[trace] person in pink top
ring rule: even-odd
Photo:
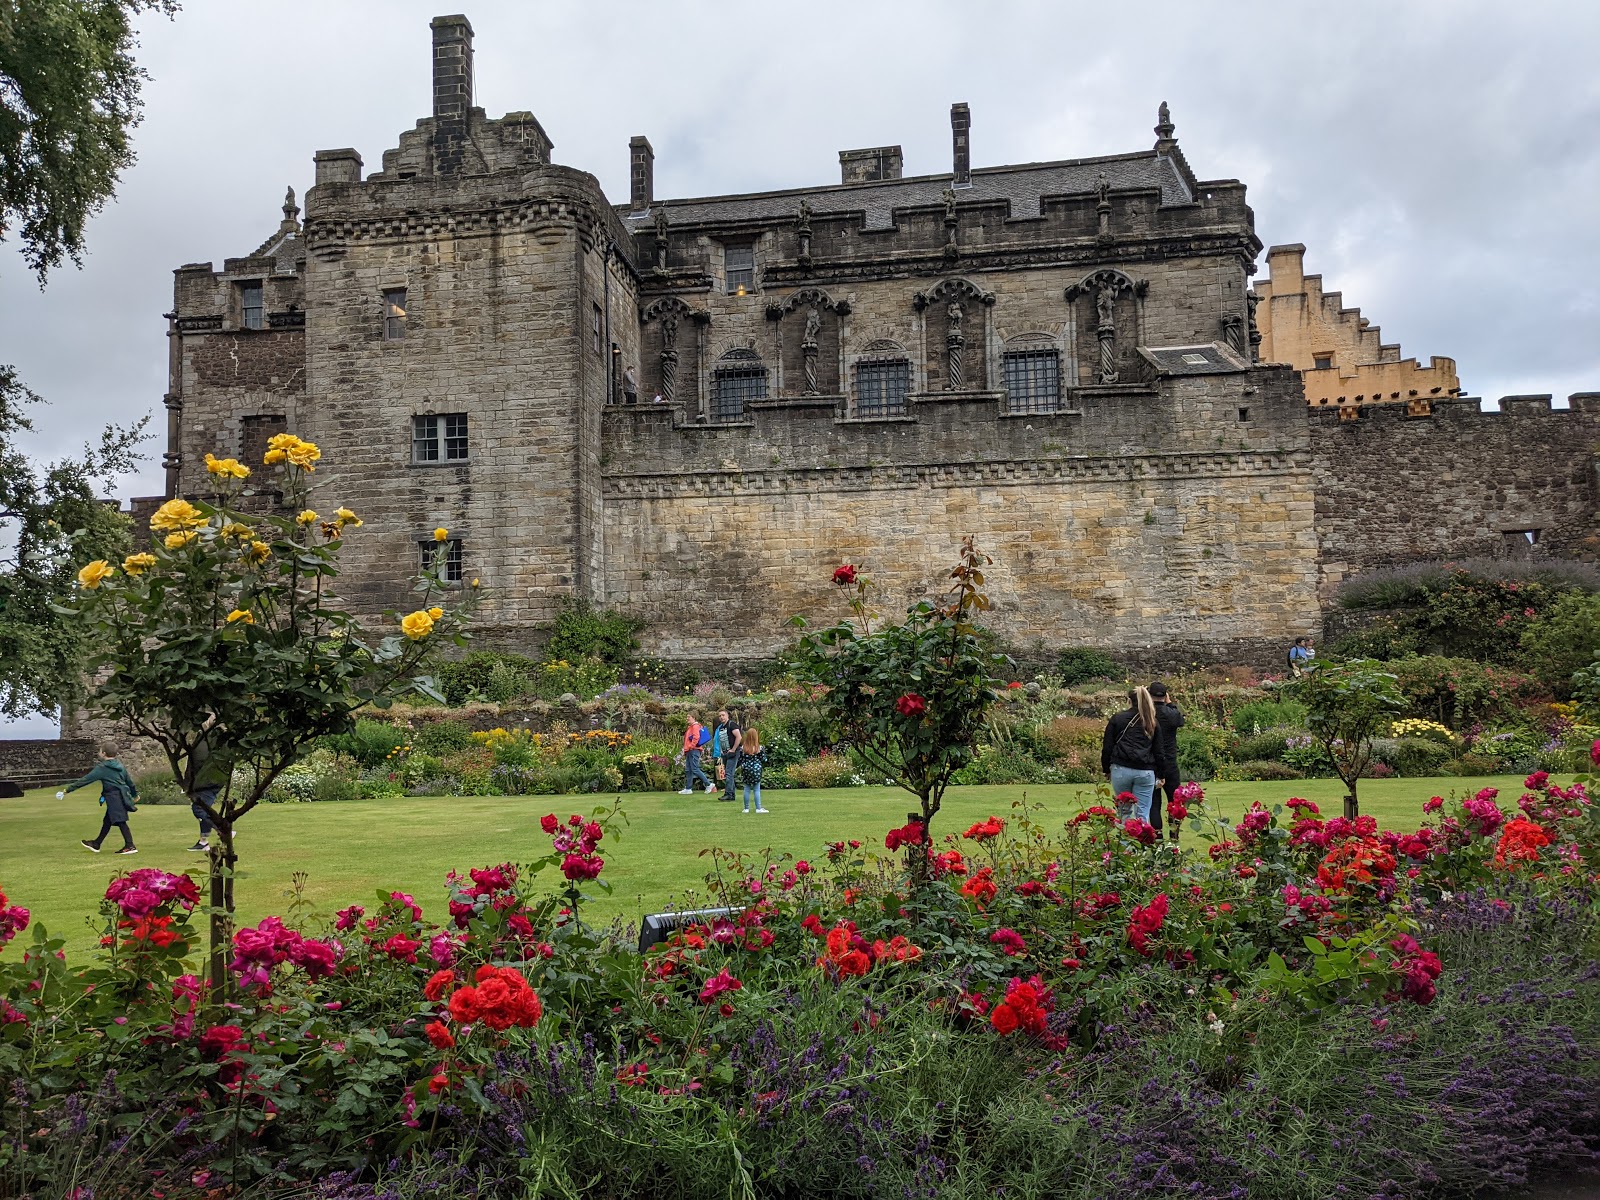
[[[677,794],[684,795],[693,795],[695,780],[699,781],[708,795],[717,789],[701,768],[702,747],[709,739],[708,732],[699,722],[695,713],[690,713],[683,743],[683,757],[686,772],[685,785]]]

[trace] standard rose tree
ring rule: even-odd
[[[212,858],[212,983],[221,989],[231,914],[235,823],[258,804],[275,779],[321,737],[350,730],[356,712],[415,689],[437,698],[430,681],[417,675],[432,650],[444,639],[463,643],[470,600],[449,612],[434,600],[449,591],[440,575],[444,530],[435,531],[442,548],[431,568],[415,581],[415,610],[385,614],[386,629],[370,629],[345,608],[333,589],[343,540],[363,522],[343,506],[325,518],[311,507],[312,478],[322,454],[316,445],[290,433],[272,437],[262,464],[276,475],[262,492],[279,492],[281,505],[266,514],[242,511],[253,471],[233,458],[205,457],[216,494],[209,501],[169,500],[152,517],[153,546],[116,564],[96,559],[79,571],[81,617],[93,627],[100,648],[89,664],[98,685],[92,703],[103,714],[161,746],[184,793],[197,795],[197,777],[209,757],[237,767],[207,809],[219,839]]]
[[[940,604],[922,600],[910,607],[902,624],[873,627],[876,616],[868,604],[872,586],[851,563],[835,569],[832,580],[840,589],[855,588],[850,604],[854,619],[802,636],[792,653],[799,673],[826,689],[818,703],[827,717],[877,777],[890,779],[919,798],[920,815],[916,837],[902,831],[901,844],[927,845],[925,836],[953,774],[972,760],[988,708],[997,697],[998,676],[1010,660],[990,650],[975,617],[989,607],[982,570],[991,560],[964,539],[960,560],[950,573],[952,585]],[[926,856],[915,854],[917,878],[927,878]]]

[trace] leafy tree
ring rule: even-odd
[[[153,10],[169,16],[178,9],[174,0],[0,0],[0,241],[19,228],[24,259],[43,284],[50,269],[60,265],[64,255],[81,264],[85,226],[112,195],[119,176],[134,160],[129,131],[141,120],[141,88],[148,75],[134,63],[135,38],[131,23],[136,14]]]
[[[438,699],[430,680],[412,677],[442,639],[464,643],[470,600],[451,614],[431,602],[441,583],[442,553],[415,585],[418,608],[402,618],[386,613],[392,632],[367,630],[333,592],[344,537],[362,521],[344,507],[325,520],[307,506],[319,449],[287,433],[270,441],[265,465],[281,465],[282,479],[276,483],[293,515],[243,513],[234,504],[251,470],[232,459],[205,459],[217,486],[216,504],[169,500],[150,521],[160,539],[150,551],[129,555],[119,566],[97,559],[80,570],[80,614],[100,648],[88,664],[98,684],[93,703],[101,712],[161,746],[182,789],[192,797],[209,756],[236,767],[208,810],[218,838],[211,855],[211,976],[214,987],[226,987],[225,954],[231,931],[236,823],[257,806],[278,776],[319,739],[353,730],[355,714],[369,706],[383,708],[414,687]]]
[[[1307,708],[1306,726],[1333,763],[1334,770],[1347,789],[1343,815],[1352,819],[1359,815],[1357,782],[1373,760],[1373,741],[1406,711],[1406,702],[1397,685],[1396,676],[1381,670],[1375,661],[1359,659],[1340,664],[1323,664],[1290,685],[1295,699]]]
[[[871,627],[876,617],[868,605],[872,585],[849,564],[835,571],[834,583],[856,589],[850,605],[855,618],[802,636],[791,653],[798,675],[827,689],[818,702],[826,716],[871,771],[917,796],[925,841],[952,776],[975,758],[975,747],[1009,658],[989,649],[989,635],[974,619],[991,605],[981,590],[989,558],[977,551],[971,537],[964,539],[959,562],[949,575],[954,583],[941,604],[922,600],[908,608],[903,624]],[[914,866],[919,879],[926,876],[926,855],[918,853]],[[804,629],[803,617],[793,622]]]
[[[550,636],[546,649],[547,659],[575,661],[590,657],[615,666],[626,665],[640,649],[637,635],[644,623],[615,610],[600,610],[581,602],[570,602],[548,628]]]
[[[23,408],[37,399],[8,367],[0,366],[0,712],[9,717],[51,713],[81,696],[87,632],[81,623],[66,618],[57,606],[71,596],[78,564],[88,559],[120,556],[127,548],[128,520],[101,498],[137,461],[148,417],[127,428],[111,426],[76,458],[67,458],[40,468],[17,445],[18,436],[33,428]]]

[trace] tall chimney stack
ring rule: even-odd
[[[473,29],[465,15],[436,16],[431,22],[433,54],[433,116],[440,121],[460,120],[465,122],[473,97]]]
[[[653,149],[647,137],[641,135],[630,138],[630,207],[632,212],[641,212],[650,208],[653,202]]]
[[[951,119],[953,150],[953,186],[958,188],[969,186],[971,182],[970,143],[969,137],[970,125],[970,109],[966,102],[952,104]]]

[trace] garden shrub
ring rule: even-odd
[[[618,683],[619,668],[598,658],[589,657],[570,660],[558,659],[545,662],[532,669],[528,689],[530,693],[546,700],[555,700],[566,694],[576,695],[580,700],[592,699]]]
[[[1325,656],[1337,660],[1355,658],[1364,658],[1386,661],[1418,653],[1422,650],[1421,636],[1414,630],[1403,628],[1399,620],[1386,614],[1375,617],[1362,627],[1338,638],[1324,648]]]
[[[1218,767],[1214,778],[1223,781],[1285,781],[1304,778],[1301,772],[1281,762],[1265,760],[1256,760],[1225,764]]]
[[[1234,757],[1241,762],[1251,761],[1258,762],[1262,761],[1281,762],[1288,748],[1288,742],[1291,737],[1304,736],[1304,729],[1278,728],[1263,728],[1259,733],[1251,733],[1240,737],[1233,750]]]
[[[475,650],[460,659],[440,664],[434,673],[436,685],[450,706],[460,706],[475,697],[503,704],[530,691],[532,674],[538,663],[523,655],[486,650]]]
[[[399,750],[409,745],[410,737],[408,732],[385,722],[359,719],[351,731],[322,739],[321,745],[339,754],[347,755],[365,770],[386,764]]]
[[[553,661],[591,659],[616,667],[629,664],[640,649],[637,635],[645,626],[644,622],[614,610],[596,609],[580,602],[565,606],[553,623],[546,627],[549,634],[545,649],[547,659]]]
[[[1062,687],[1070,688],[1091,680],[1101,679],[1120,680],[1125,677],[1124,667],[1114,658],[1100,650],[1080,647],[1063,649],[1056,659],[1054,673]]]
[[[1436,656],[1411,656],[1387,664],[1410,708],[1411,715],[1436,721],[1458,731],[1477,723],[1488,723],[1514,713],[1520,703],[1537,698],[1541,690],[1528,676],[1468,659]]]
[[[1424,777],[1439,774],[1441,769],[1454,753],[1450,746],[1430,739],[1413,737],[1375,739],[1373,746],[1374,759],[1392,769],[1396,774],[1409,777]]]
[[[1521,635],[1521,648],[1525,667],[1537,680],[1559,698],[1572,696],[1576,674],[1591,666],[1600,650],[1600,594],[1570,592],[1560,596],[1550,608]]]
[[[952,778],[952,783],[965,785],[988,784],[992,785],[1053,782],[1058,778],[1053,767],[1040,761],[1025,751],[1014,747],[1003,748],[990,745],[979,746],[974,760],[961,768]]]
[[[792,764],[783,770],[789,786],[800,788],[832,788],[850,786],[861,778],[859,769],[847,755],[830,754],[813,757]]]
[[[420,723],[412,735],[412,743],[418,750],[437,755],[467,749],[473,745],[472,730],[465,722],[447,719]]]
[[[134,779],[139,792],[138,805],[149,805],[188,804],[189,800],[169,770],[141,774]]]
[[[1334,765],[1325,748],[1308,734],[1287,737],[1281,761],[1308,777],[1327,777],[1335,774]]]
[[[1503,770],[1501,760],[1497,755],[1468,751],[1442,765],[1439,773],[1471,777],[1487,776],[1498,774]]]
[[[1060,766],[1083,768],[1098,768],[1105,729],[1105,721],[1093,718],[1063,715],[1054,718],[1039,730],[1039,739],[1048,751],[1056,757]]]
[[[1307,713],[1305,705],[1291,698],[1284,698],[1256,700],[1242,705],[1232,712],[1232,727],[1241,735],[1283,726],[1304,730]]]
[[[1228,735],[1222,730],[1192,722],[1177,731],[1178,761],[1180,773],[1185,780],[1205,780],[1213,778],[1219,766],[1227,757]],[[1098,766],[1098,753],[1095,761]]]

